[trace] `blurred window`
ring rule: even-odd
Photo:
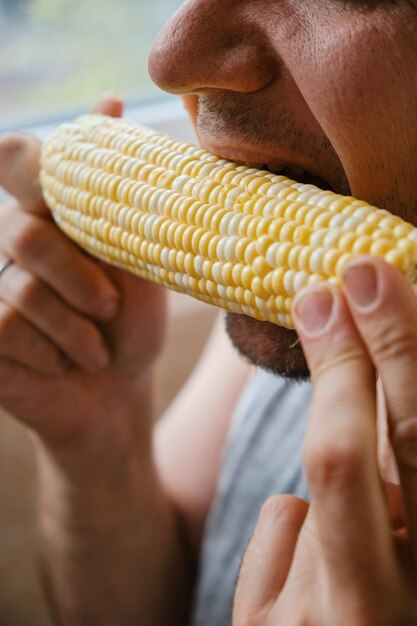
[[[154,86],[147,73],[146,60],[153,38],[166,20],[181,4],[183,0],[0,0],[0,129],[23,126],[61,118],[86,109],[102,92],[113,91],[124,97],[129,104],[164,97],[163,93]]]

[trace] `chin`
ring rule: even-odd
[[[309,380],[310,376],[305,357],[295,331],[281,327],[269,322],[260,321],[241,314],[231,313],[226,314],[226,329],[232,343],[239,353],[255,365],[280,376],[300,382]]]

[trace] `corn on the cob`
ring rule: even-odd
[[[305,285],[326,280],[338,284],[344,267],[354,257],[364,253],[378,255],[399,268],[414,283],[417,279],[417,229],[396,216],[358,200],[292,181],[285,177],[254,169],[219,158],[197,147],[175,141],[164,135],[119,119],[90,115],[59,127],[43,145],[40,179],[45,199],[59,227],[81,246],[97,257],[153,281],[232,311],[293,328],[290,310],[293,295]]]

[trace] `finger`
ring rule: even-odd
[[[396,269],[377,258],[367,257],[350,264],[344,275],[344,284],[347,300],[353,317],[376,367],[380,373],[385,396],[389,422],[390,436],[397,464],[404,497],[404,502],[408,524],[411,532],[414,554],[417,561],[417,389],[415,381],[417,373],[417,300],[412,288]]]
[[[44,202],[39,181],[41,141],[33,135],[25,134],[8,133],[0,136],[0,186],[16,199],[24,210],[33,214],[49,217],[50,213]]]
[[[87,371],[93,372],[105,368],[109,364],[110,356],[99,332],[92,322],[80,316],[67,307],[46,285],[17,265],[12,265],[2,274],[0,282],[0,295],[2,299],[15,309],[32,325],[47,337],[76,364]]]
[[[275,602],[284,585],[292,560],[294,551],[300,531],[307,513],[308,505],[298,498],[291,496],[273,496],[264,505],[259,517],[258,522],[243,561],[239,576],[234,604],[233,621],[234,626],[250,623],[262,611]]]
[[[38,373],[53,376],[59,376],[64,374],[69,370],[68,362],[52,344],[29,324],[12,308],[3,302],[0,302],[0,358],[8,358],[19,364],[23,365]]]
[[[105,94],[98,99],[91,108],[91,113],[95,113],[104,115],[108,115],[114,117],[122,117],[124,105],[123,102],[119,97],[111,93],[107,93],[109,94]]]
[[[317,596],[311,597],[317,589],[317,581],[322,575],[323,564],[322,559],[322,552],[317,533],[317,525],[314,519],[314,512],[310,504],[298,537],[285,585],[271,614],[271,624],[301,624],[305,625],[306,616],[308,615],[311,623],[318,624],[320,620],[314,621],[313,614],[313,609],[319,604]]]
[[[399,485],[387,482],[383,482],[384,486],[387,502],[391,526],[393,531],[403,528],[405,524],[405,514],[401,489]]]
[[[389,437],[386,405],[380,376],[378,376],[377,383],[377,416],[378,438],[378,445],[379,469],[382,479],[386,482],[393,483],[398,485],[400,484],[397,466]]]
[[[52,223],[38,217],[26,214],[11,206],[0,219],[2,252],[7,257],[12,259],[21,267],[34,274],[48,285],[73,307],[81,312],[101,320],[107,320],[115,314],[120,297],[118,291],[104,271],[93,261],[85,255],[63,234]]]
[[[322,285],[303,289],[294,300],[293,313],[296,325],[309,366],[314,386],[313,398],[305,444],[305,466],[324,557],[332,579],[341,585],[369,585],[375,572],[386,571],[394,562],[389,523],[377,465],[375,376],[373,366],[362,341],[354,325],[341,291],[334,286]]]
[[[39,181],[41,142],[36,136],[28,134],[6,133],[0,137],[0,186],[16,199],[24,210],[35,215],[50,216],[49,210],[44,202]],[[119,117],[123,114],[123,101],[113,94],[104,94],[93,106],[90,112]]]
[[[314,507],[310,505],[303,523],[294,552],[293,557],[286,581],[285,588],[285,594],[287,598],[293,595],[296,597],[299,593],[300,581],[302,581],[302,586],[306,589],[312,586],[317,575],[321,560],[321,549],[320,542],[317,531],[317,524],[314,518]]]

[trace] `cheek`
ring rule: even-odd
[[[417,153],[417,117],[415,113],[417,93],[414,77],[417,71],[417,36],[407,41],[399,24],[380,19],[352,18],[350,25],[344,18],[314,33],[308,44],[297,48],[299,54],[288,59],[292,73],[308,105],[340,157],[354,195],[391,209],[402,206],[410,193],[416,198],[417,189],[409,190],[410,180],[416,180],[416,173],[410,156]]]

